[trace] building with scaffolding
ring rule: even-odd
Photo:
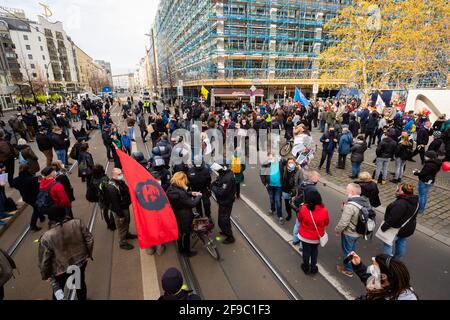
[[[183,80],[185,96],[198,97],[202,85],[212,90],[222,88],[249,89],[252,85],[264,90],[265,97],[270,100],[283,99],[286,95],[293,97],[296,86],[300,87],[307,93],[312,94],[314,84],[320,83],[317,64],[315,59],[329,44],[327,36],[323,31],[324,24],[334,16],[342,6],[350,4],[350,0],[197,0],[161,0],[155,23],[158,52],[160,84],[165,96],[175,96],[178,80]]]

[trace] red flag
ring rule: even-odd
[[[173,210],[163,189],[159,182],[141,165],[121,150],[117,150],[123,169],[124,175],[127,181],[131,197],[133,210],[140,248],[144,249],[170,242],[178,239],[178,228],[176,219]]]

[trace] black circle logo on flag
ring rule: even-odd
[[[156,211],[161,210],[167,205],[167,200],[165,196],[160,191],[160,186],[158,182],[150,180],[148,180],[144,183],[139,183],[136,187],[135,192],[137,199],[139,203],[144,209],[149,210]]]

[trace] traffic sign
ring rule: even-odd
[[[319,84],[317,83],[316,82],[313,86],[313,94],[318,94],[319,92]]]

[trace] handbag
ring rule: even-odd
[[[325,231],[324,236],[321,237],[319,232],[311,210],[309,210],[313,223],[317,232],[319,236],[319,240],[321,247],[325,247],[329,240],[328,234]]]
[[[375,236],[386,244],[390,246],[393,246],[394,241],[397,236],[399,231],[410,222],[410,221],[417,213],[419,209],[419,205],[418,204],[417,208],[412,216],[399,228],[392,228],[392,227],[386,231],[384,231],[380,228],[382,227],[384,223],[381,224]]]

